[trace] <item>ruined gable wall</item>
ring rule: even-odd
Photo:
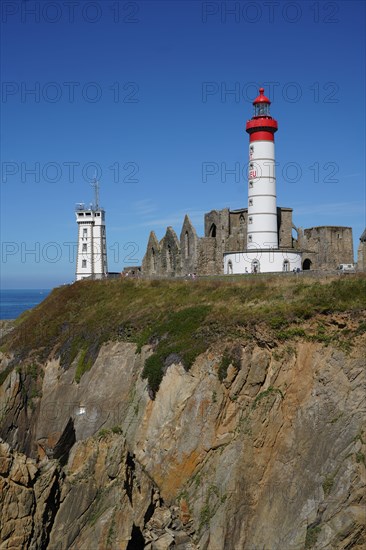
[[[160,246],[156,236],[154,232],[151,232],[149,238],[146,251],[142,261],[142,271],[144,275],[150,276],[155,275],[160,273]]]
[[[181,273],[181,261],[180,244],[176,234],[172,227],[168,227],[165,235],[160,244],[161,249],[160,260],[160,270],[159,274],[169,276],[179,276]]]
[[[198,266],[199,244],[199,239],[195,230],[187,215],[185,218],[180,236],[180,250],[181,272],[182,275],[192,274],[197,272]]]

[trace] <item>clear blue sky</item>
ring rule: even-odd
[[[199,234],[203,234],[203,213],[212,209],[247,207],[245,170],[249,143],[244,124],[252,115],[252,102],[261,84],[272,101],[272,114],[279,122],[276,145],[278,205],[294,207],[294,224],[304,227],[319,225],[352,225],[356,248],[365,224],[365,2],[273,2],[127,1],[11,1],[2,2],[2,86],[1,288],[46,288],[73,281],[75,268],[71,252],[77,236],[74,203],[92,201],[92,189],[88,183],[97,165],[101,188],[101,202],[106,209],[109,271],[120,271],[125,265],[141,263],[151,228],[162,238],[167,225],[172,225],[179,235],[185,212],[189,214]]]

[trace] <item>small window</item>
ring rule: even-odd
[[[86,212],[85,215],[87,216],[91,216],[91,212]]]
[[[250,147],[250,152],[253,152],[254,151],[254,147],[252,144]]]
[[[84,213],[78,213],[78,214],[79,217],[83,217],[84,215]]]
[[[248,237],[248,241],[251,242],[252,242],[252,235],[249,235]]]
[[[190,247],[189,236],[188,231],[186,231],[184,237],[184,244],[185,254],[186,258],[188,258],[190,254]]]
[[[341,233],[338,233],[337,236],[338,239],[342,239],[342,237]]]
[[[251,269],[252,273],[259,273],[260,271],[260,265],[259,261],[255,259],[255,260],[252,261],[252,264]]]
[[[253,206],[253,199],[249,199],[249,206]]]
[[[253,222],[253,218],[251,217],[249,217],[249,224],[252,224]]]
[[[232,262],[230,259],[227,266],[227,274],[233,274],[233,267]]]
[[[87,245],[85,242],[82,247],[82,251],[85,252],[87,252]]]
[[[84,228],[83,231],[83,237],[87,237],[87,228]]]
[[[82,260],[82,268],[86,268],[87,267],[87,263],[86,260]]]
[[[97,214],[96,212],[96,216],[100,216],[100,215],[99,211]]]
[[[289,272],[290,268],[290,264],[288,260],[284,260],[283,265],[283,271],[285,272]]]
[[[249,187],[252,188],[253,188],[253,181],[249,181]]]

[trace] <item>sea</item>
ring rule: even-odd
[[[51,291],[51,289],[5,289],[7,290],[0,289],[0,320],[9,319],[16,319],[21,313],[34,307],[44,300]]]

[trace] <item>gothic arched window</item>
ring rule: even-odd
[[[215,238],[216,236],[216,226],[213,222],[210,228],[209,235],[209,236]]]

